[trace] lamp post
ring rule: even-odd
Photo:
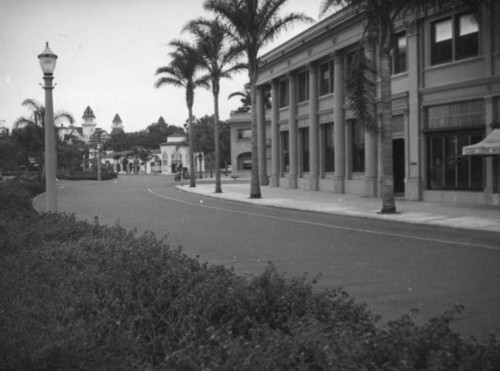
[[[46,211],[51,212],[57,212],[56,175],[56,153],[55,140],[54,119],[52,93],[53,87],[52,83],[57,57],[50,49],[47,42],[45,48],[42,53],[38,56],[41,68],[43,72],[45,96],[45,144],[45,171],[46,193]]]

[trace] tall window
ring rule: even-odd
[[[430,131],[426,132],[427,178],[427,185],[429,189],[479,190],[484,189],[484,166],[482,158],[477,156],[462,156],[462,147],[479,142],[484,136],[485,109],[483,100],[477,100],[430,107],[427,110],[427,125]]]
[[[403,32],[396,35],[396,41],[394,47],[393,70],[394,74],[398,74],[407,71],[407,39],[406,34],[407,33]]]
[[[288,80],[281,80],[279,84],[279,106],[280,108],[287,107],[289,104],[289,87]]]
[[[360,123],[355,120],[350,120],[351,128],[351,156],[352,172],[365,172],[365,144],[364,127]]]
[[[432,133],[427,136],[427,142],[428,162],[427,167],[428,189],[474,190],[483,190],[484,186],[483,165],[483,160],[481,156],[466,156],[462,155],[462,147],[474,144],[482,140],[484,136],[484,131],[478,130],[469,130],[465,131],[453,132]]]
[[[455,61],[479,55],[479,27],[477,23],[473,18],[471,14],[461,14],[439,20],[431,23],[431,64],[435,65]]]
[[[284,132],[280,132],[280,136],[281,158],[281,173],[288,172],[289,170],[289,132],[287,131],[282,131]]]
[[[309,100],[309,71],[305,71],[298,74],[298,102],[301,102]]]
[[[302,172],[309,172],[310,170],[310,163],[309,158],[310,160],[309,139],[309,128],[300,128],[299,130],[300,152],[300,164]]]
[[[323,172],[334,172],[335,167],[334,164],[334,150],[333,127],[333,123],[330,123],[321,125],[321,129],[322,151],[323,151],[322,156]]]
[[[334,87],[334,71],[333,73],[334,66],[333,61],[329,61],[319,65],[319,94],[320,96],[328,94],[333,93]]]

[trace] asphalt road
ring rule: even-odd
[[[499,234],[448,229],[350,217],[271,208],[216,199],[183,192],[174,188],[173,178],[162,176],[122,176],[115,181],[97,182],[62,182],[58,194],[58,211],[74,213],[79,218],[93,221],[97,215],[100,224],[120,225],[128,229],[136,228],[139,234],[150,229],[172,247],[182,246],[185,253],[204,262],[233,266],[238,273],[259,273],[271,261],[289,276],[302,276],[305,272],[310,280],[320,275],[317,289],[342,287],[357,301],[366,303],[373,312],[382,315],[383,321],[394,319],[416,307],[420,312],[418,319],[422,321],[439,315],[459,303],[467,307],[452,327],[466,336],[473,335],[484,340],[491,331],[500,337],[500,263]],[[43,197],[35,201],[43,205]]]

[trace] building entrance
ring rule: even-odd
[[[394,187],[394,193],[397,195],[403,195],[405,191],[405,184],[404,180],[405,176],[405,144],[404,139],[393,139],[393,165]]]

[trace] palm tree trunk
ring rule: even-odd
[[[214,93],[214,130],[215,152],[215,164],[212,164],[212,166],[215,166],[215,193],[222,193],[221,183],[220,166],[220,154],[219,131],[218,127],[219,117],[219,104],[218,93]]]
[[[393,169],[393,158],[392,118],[392,101],[390,69],[391,58],[386,45],[383,45],[381,53],[381,96],[382,104],[381,109],[382,123],[381,127],[382,143],[382,208],[381,213],[396,213],[394,190]],[[389,37],[387,42],[390,43]]]
[[[195,160],[193,151],[194,143],[193,121],[192,108],[192,106],[188,106],[189,116],[189,145],[190,167],[190,187],[194,187],[196,186],[195,179],[195,166],[194,162]]]
[[[250,192],[250,198],[261,198],[261,193],[259,176],[258,157],[258,147],[257,124],[257,115],[256,104],[257,98],[256,75],[256,64],[255,67],[249,59],[250,92],[251,94],[251,144],[252,161]]]

